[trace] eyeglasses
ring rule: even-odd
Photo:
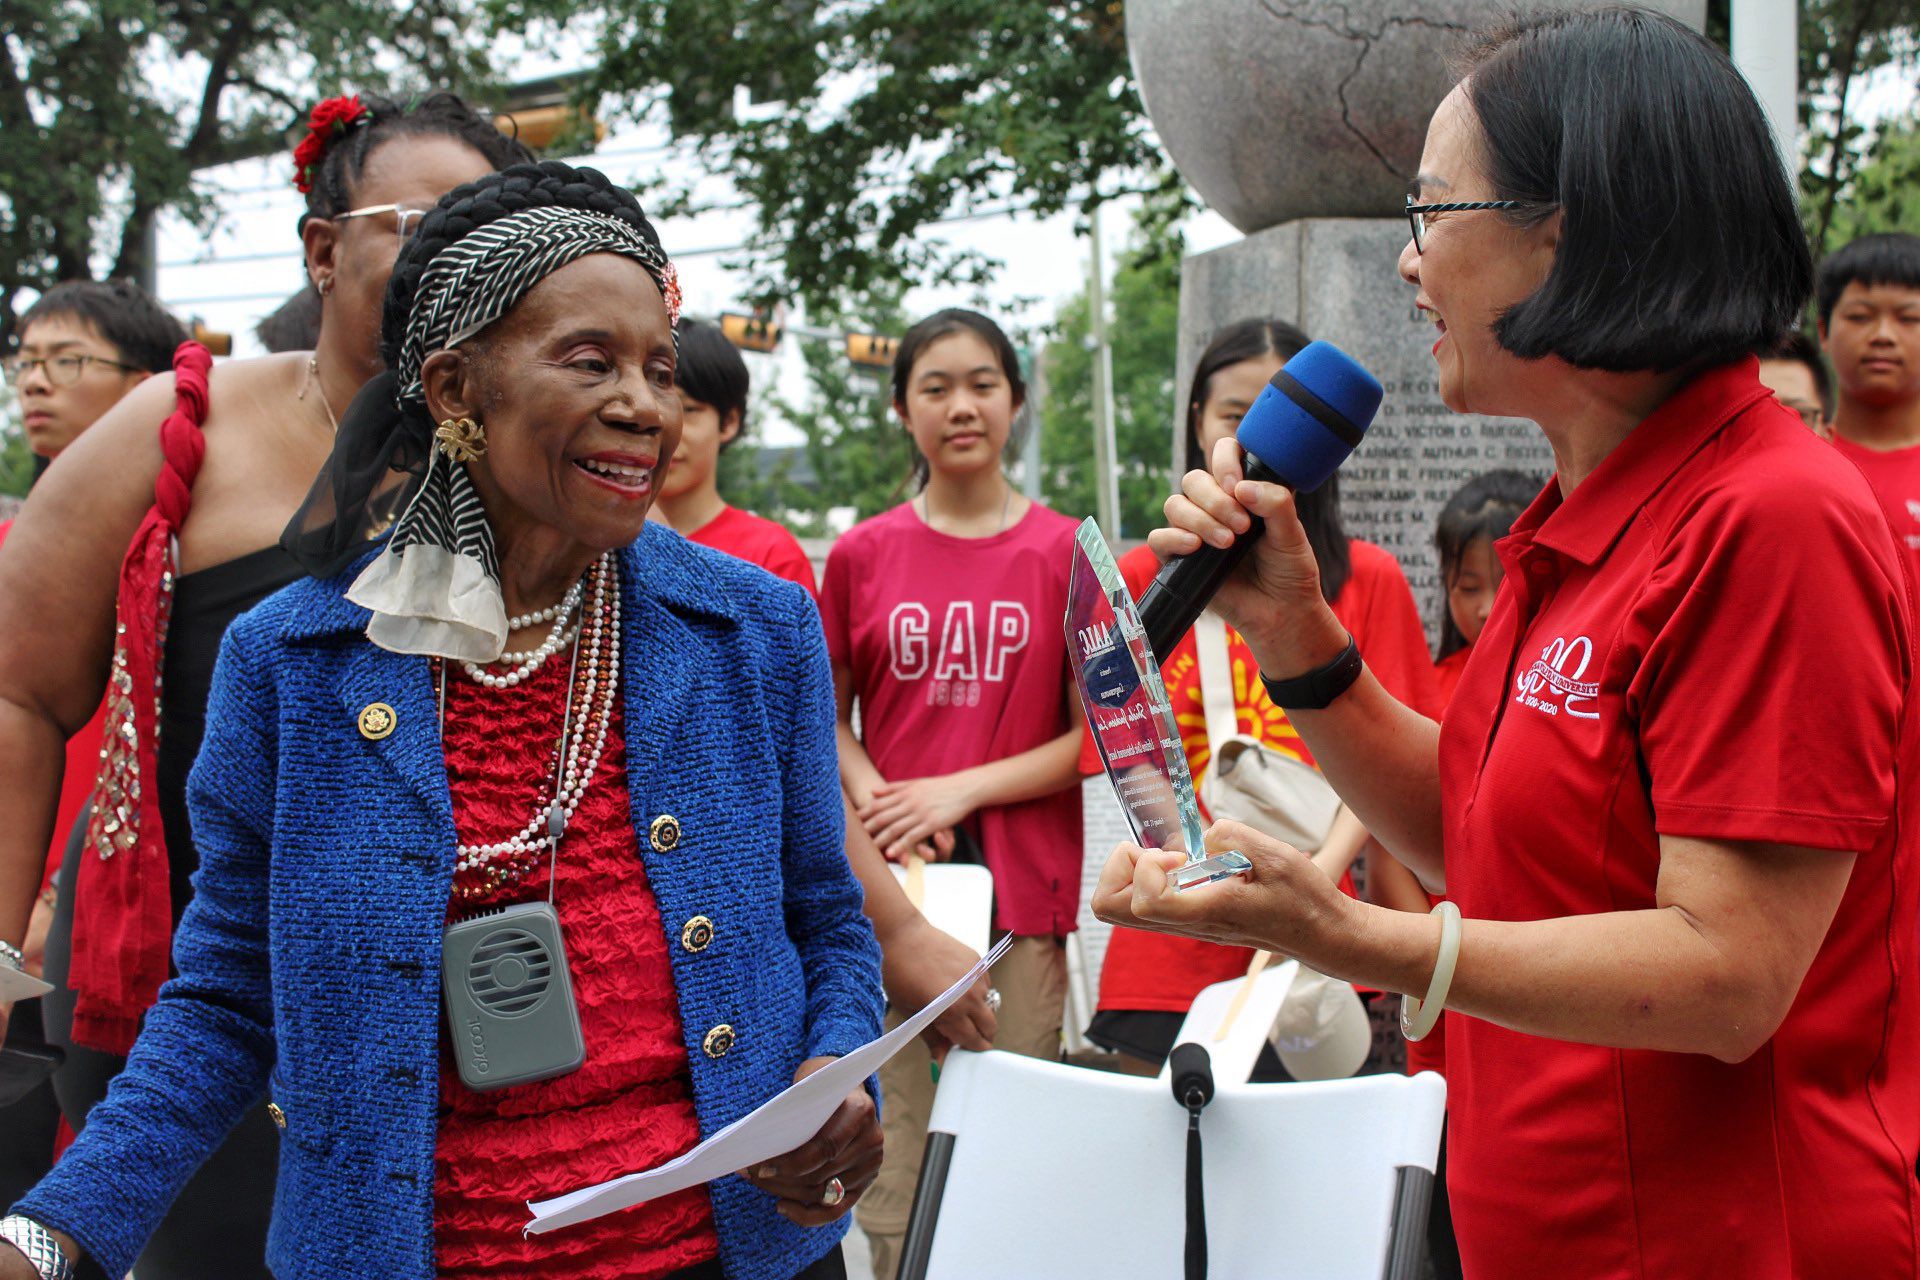
[[[1818,433],[1823,428],[1825,419],[1824,407],[1820,403],[1782,396],[1776,394],[1776,398],[1788,409],[1796,414],[1808,428]]]
[[[1423,252],[1428,230],[1426,219],[1432,213],[1490,210],[1522,207],[1523,202],[1511,200],[1441,203],[1420,205],[1415,203],[1412,196],[1407,196],[1406,212],[1410,222],[1416,252]]]
[[[403,244],[417,229],[428,210],[397,204],[382,204],[348,211],[331,217],[331,221],[341,221],[390,213],[394,215],[399,238]]]
[[[85,354],[60,354],[55,356],[30,358],[17,355],[10,355],[0,359],[0,373],[9,385],[18,387],[24,377],[37,369],[43,371],[49,383],[56,388],[71,387],[83,377],[89,364],[98,364],[125,372],[138,372],[137,367],[98,356]]]

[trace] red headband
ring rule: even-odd
[[[315,174],[333,140],[370,118],[370,113],[355,94],[322,100],[312,108],[308,123],[308,132],[294,150],[294,185],[302,194],[310,192]]]

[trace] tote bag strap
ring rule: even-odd
[[[1238,727],[1226,625],[1218,615],[1209,610],[1202,613],[1195,625],[1198,665],[1210,752],[1210,757],[1217,754],[1224,743],[1237,734]]]

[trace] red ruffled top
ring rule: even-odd
[[[582,1026],[586,1062],[572,1074],[480,1094],[464,1087],[443,1040],[434,1192],[437,1276],[443,1278],[566,1276],[573,1280],[628,1280],[666,1275],[717,1257],[718,1245],[708,1193],[703,1185],[566,1230],[524,1238],[528,1202],[659,1164],[692,1148],[700,1139],[667,942],[632,827],[618,697],[602,759],[560,845],[555,896]],[[551,798],[551,756],[562,729],[569,654],[563,651],[517,688],[498,690],[477,685],[455,666],[448,674],[444,740],[456,826],[461,843],[491,843],[518,831]],[[546,896],[546,866],[486,896],[452,903],[450,919]]]

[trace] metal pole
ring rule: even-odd
[[[1798,83],[1797,42],[1798,6],[1795,0],[1731,0],[1731,57],[1751,86],[1771,126],[1777,146],[1790,174],[1798,171],[1798,125],[1797,102]]]
[[[1100,205],[1097,201],[1090,209],[1091,252],[1088,293],[1090,316],[1089,346],[1093,356],[1093,416],[1097,519],[1110,542],[1122,537],[1117,483],[1116,442],[1113,414],[1112,364],[1107,332]]]

